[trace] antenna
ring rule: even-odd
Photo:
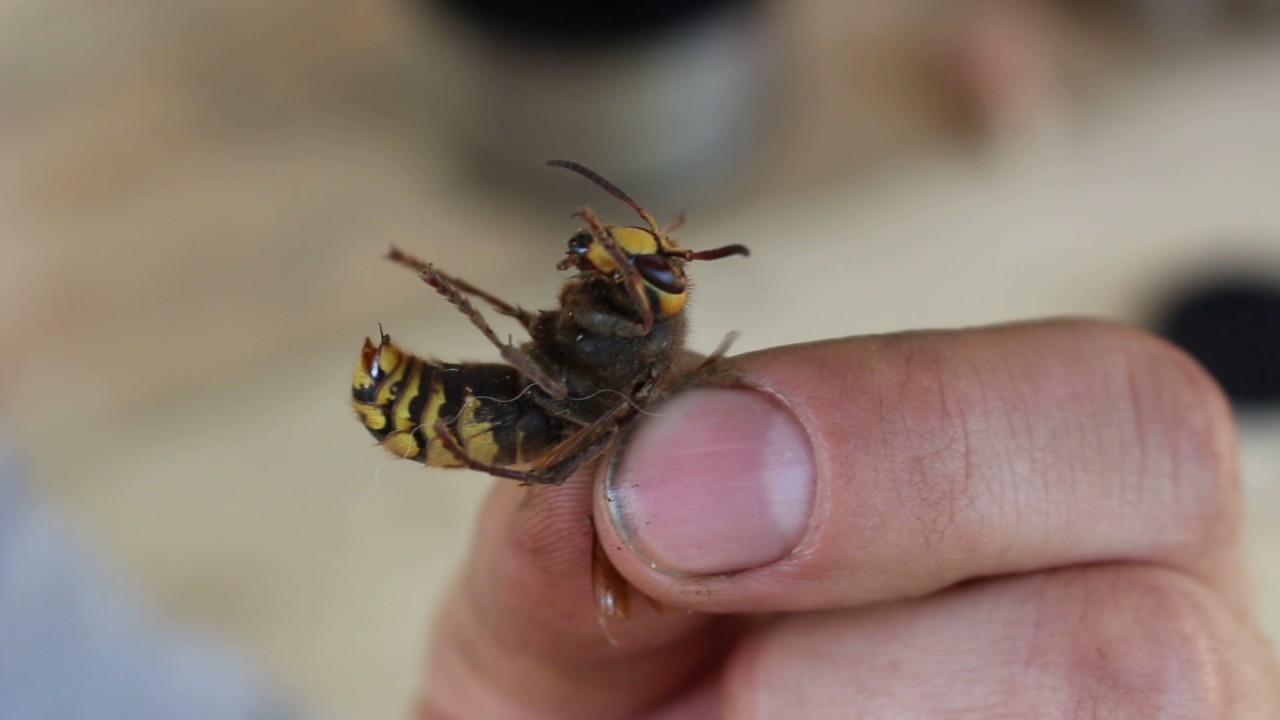
[[[614,184],[595,171],[581,164],[574,161],[559,159],[554,159],[546,162],[548,166],[564,168],[580,174],[635,210],[648,225],[655,236],[662,237],[664,234],[652,214]]]

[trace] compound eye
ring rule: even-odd
[[[671,294],[680,294],[685,291],[686,285],[684,276],[678,272],[669,259],[659,255],[647,254],[634,256],[632,260],[634,265],[648,284],[663,292]]]
[[[576,233],[569,238],[568,243],[569,252],[574,254],[581,255],[586,253],[590,246],[593,240],[593,236],[588,232],[584,230]]]
[[[565,257],[557,265],[558,270],[566,270],[572,267],[578,267],[583,270],[590,270],[590,263],[587,259],[593,239],[592,235],[588,231],[580,230],[570,237],[568,241],[568,249]]]

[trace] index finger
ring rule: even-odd
[[[773,611],[845,607],[923,595],[967,579],[1111,560],[1148,561],[1173,567],[1242,596],[1236,544],[1240,520],[1232,425],[1227,403],[1209,376],[1181,352],[1146,333],[1109,323],[1060,321],[971,330],[846,339],[763,351],[731,360],[732,387],[693,389],[657,406],[635,429],[598,494],[596,511],[612,561],[642,591],[674,605],[709,611]]]
[[[522,487],[508,480],[497,480],[481,509],[474,544],[456,586],[444,602],[437,622],[426,684],[416,712],[420,718],[501,718],[511,720],[632,718],[645,711],[673,713],[669,717],[699,717],[703,714],[677,715],[703,699],[690,692],[690,680],[704,674],[732,637],[731,619],[691,613],[657,611],[644,602],[634,602],[631,620],[600,627],[592,586],[591,560],[594,532],[590,519],[592,475],[581,471],[561,486]]]

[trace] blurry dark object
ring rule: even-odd
[[[729,6],[750,4],[756,0],[657,0],[622,2],[595,2],[585,3],[575,0],[559,0],[544,2],[532,2],[513,0],[436,0],[441,6],[479,26],[505,33],[517,38],[573,41],[581,43],[611,43],[662,32],[668,28],[692,21]]]
[[[1250,27],[1257,27],[1262,23],[1280,20],[1280,0],[1225,0],[1228,14],[1230,18]]]
[[[950,22],[936,40],[937,92],[946,102],[956,129],[965,135],[982,138],[1016,135],[1037,125],[1058,105],[1060,64],[1051,39],[1057,18],[1038,9],[1010,3],[993,3],[976,7],[960,20]]]
[[[1134,3],[1139,13],[1144,29],[1153,36],[1170,39],[1183,39],[1204,31],[1214,25],[1221,16],[1222,5],[1218,0],[1138,0]]]
[[[1275,20],[1280,13],[1280,0],[1119,0],[1059,0],[1068,7],[1096,15],[1100,13],[1159,41],[1185,41],[1228,24],[1253,26],[1260,21]]]
[[[1167,309],[1159,327],[1160,331],[1195,357],[1213,374],[1234,402],[1280,402],[1280,279],[1269,280],[1245,277],[1224,277],[1216,281],[1196,287],[1176,298]]]
[[[518,3],[497,1],[417,0],[423,10],[432,10],[430,29],[438,35],[431,44],[441,70],[433,111],[443,128],[459,172],[479,181],[477,186],[553,196],[563,184],[547,182],[542,166],[544,158],[570,156],[609,170],[620,183],[652,199],[656,207],[693,202],[732,179],[771,127],[772,110],[783,105],[775,99],[779,27],[766,19],[766,3],[749,0],[659,1],[622,3]]]

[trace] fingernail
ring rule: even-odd
[[[795,548],[807,530],[813,502],[816,475],[810,439],[795,417],[782,405],[766,395],[747,389],[704,388],[688,391],[654,407],[636,427],[606,479],[607,499],[615,526],[621,536],[646,562],[671,575],[712,575],[761,567],[783,558]]]

